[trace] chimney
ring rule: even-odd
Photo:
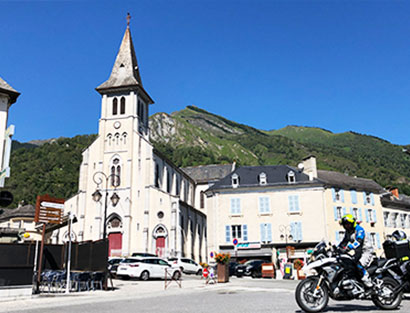
[[[232,165],[231,173],[232,172],[234,172],[236,168],[236,161],[234,161]]]
[[[309,175],[309,180],[312,180],[318,177],[317,172],[316,158],[314,155],[310,155],[303,159],[303,172],[308,175]]]
[[[397,187],[391,187],[393,188],[389,188],[391,189],[389,190],[394,197],[398,199],[399,199],[399,192]]]

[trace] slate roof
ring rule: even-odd
[[[212,182],[219,180],[225,177],[232,172],[233,164],[226,164],[224,165],[206,165],[187,167],[182,169],[187,175],[194,179],[197,183],[201,183]]]
[[[233,174],[237,174],[239,177],[239,188],[248,187],[255,187],[260,186],[259,182],[258,177],[262,172],[266,174],[267,178],[267,184],[263,186],[272,186],[289,185],[287,178],[288,171],[293,171],[296,179],[292,185],[320,183],[318,180],[314,180],[310,181],[309,176],[305,174],[300,172],[296,169],[292,167],[285,165],[277,165],[275,166],[246,166],[240,167],[216,183],[207,190],[209,191],[221,189],[233,189],[232,185],[231,178]]]
[[[378,184],[374,181],[370,179],[360,178],[349,176],[342,173],[332,171],[318,170],[318,179],[324,183],[328,187],[333,187],[340,188],[345,190],[354,189],[358,191],[367,191],[377,193],[381,193],[385,190]]]
[[[138,87],[147,97],[151,104],[153,101],[143,87],[141,77],[139,72],[139,68],[129,27],[127,27],[118,53],[109,79],[96,88],[97,91],[101,93],[111,90],[132,87]]]
[[[397,198],[392,195],[386,195],[382,197],[381,198],[381,202],[383,207],[394,208],[400,208],[410,210],[410,197],[406,195],[400,194],[399,193],[399,198]]]
[[[18,92],[13,88],[4,80],[0,77],[0,91],[9,95],[11,99],[11,104],[15,103],[17,99],[17,97],[21,94]]]
[[[34,218],[35,212],[35,208],[34,206],[29,204],[30,205],[25,205],[14,209],[10,209],[4,208],[5,209],[0,209],[0,222],[3,222],[8,220],[12,218],[23,217],[25,217]]]

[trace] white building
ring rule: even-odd
[[[153,148],[149,140],[148,114],[150,105],[154,102],[143,86],[131,36],[129,25],[125,33],[109,79],[95,89],[102,95],[98,137],[83,153],[83,160],[80,168],[79,193],[65,202],[65,212],[71,211],[77,216],[78,222],[73,225],[74,236],[78,241],[102,239],[104,232],[105,201],[107,201],[107,236],[109,240],[109,255],[128,255],[134,252],[150,252],[162,256],[180,256],[191,257],[200,262],[206,255],[206,244],[205,239],[206,215],[194,208],[195,199],[195,185],[192,179]],[[93,196],[98,187],[101,198],[98,202],[94,201]],[[55,242],[64,237],[64,231],[55,234]]]

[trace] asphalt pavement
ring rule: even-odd
[[[301,312],[294,299],[294,291],[298,282],[267,279],[231,278],[230,283],[205,285],[204,281],[195,276],[184,275],[181,288],[174,282],[164,291],[164,281],[151,281],[145,282],[136,280],[124,281],[116,280],[114,282],[117,289],[113,291],[95,291],[75,293],[68,295],[55,295],[35,297],[31,299],[4,302],[0,302],[0,312],[21,313],[66,313],[70,312],[81,313],[99,313],[118,312],[122,313],[141,312],[181,313],[186,312],[198,313],[221,312],[228,313],[263,312]],[[327,312],[381,312],[369,301],[346,301],[340,302],[330,301]],[[401,312],[410,312],[410,300],[403,300]]]

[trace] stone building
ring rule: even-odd
[[[206,215],[195,208],[195,183],[188,175],[153,148],[149,138],[149,126],[148,122],[149,108],[154,102],[143,86],[129,26],[126,30],[109,79],[95,89],[101,94],[101,114],[97,139],[83,152],[83,160],[80,168],[79,193],[65,202],[65,212],[72,211],[79,220],[73,227],[77,241],[103,239],[105,219],[110,255],[129,255],[134,252],[150,252],[162,257],[173,256],[191,257],[201,262],[206,253],[205,229],[206,225]],[[55,240],[65,235],[61,231],[55,233]]]

